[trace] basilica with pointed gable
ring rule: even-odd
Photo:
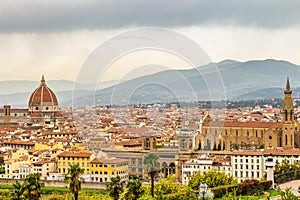
[[[201,150],[227,150],[242,149],[263,147],[266,148],[270,147],[275,148],[280,147],[286,149],[299,148],[300,144],[300,137],[299,124],[297,120],[295,120],[295,115],[289,79],[287,79],[286,86],[284,93],[284,100],[282,110],[282,116],[281,121],[273,122],[267,122],[249,121],[245,122],[231,121],[213,121],[209,115],[206,116],[200,128],[199,134],[196,137],[196,149]]]

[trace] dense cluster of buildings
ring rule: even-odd
[[[54,92],[47,86],[43,75],[39,88],[35,89],[29,99],[28,108],[24,109],[15,109],[6,104],[0,111],[0,119],[3,121],[0,124],[0,149],[4,162],[1,166],[4,168],[3,172],[0,176],[3,179],[24,179],[28,174],[39,172],[43,180],[60,181],[64,181],[64,176],[68,171],[69,166],[76,163],[85,170],[82,178],[90,182],[109,182],[110,178],[119,175],[125,182],[128,178],[128,160],[113,158],[107,158],[93,154],[88,150],[79,135],[72,116],[67,113],[63,114],[58,105],[58,101]]]
[[[129,106],[109,108],[101,106],[93,106],[66,108],[59,108],[57,99],[54,93],[46,84],[44,77],[42,77],[41,84],[32,94],[26,109],[14,109],[7,105],[0,109],[0,150],[4,158],[4,173],[0,174],[0,178],[24,179],[29,173],[40,172],[44,180],[51,180],[62,181],[70,165],[77,163],[84,171],[82,178],[89,182],[109,182],[111,177],[120,176],[123,181],[127,181],[130,176],[140,176],[147,179],[143,164],[145,155],[150,152],[156,152],[159,156],[160,172],[156,175],[163,178],[173,173],[177,181],[187,184],[190,177],[199,171],[203,172],[212,169],[223,171],[241,181],[247,179],[262,179],[267,171],[266,164],[270,157],[274,162],[286,159],[291,163],[299,162],[300,151],[296,148],[300,145],[300,138],[299,123],[295,116],[296,110],[293,103],[289,81],[287,79],[283,108],[272,108],[268,105],[264,108],[250,108],[226,110],[210,109],[201,109],[197,107],[190,107],[182,108],[176,104],[157,104],[137,106]]]

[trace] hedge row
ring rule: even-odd
[[[272,185],[272,181],[262,181],[258,182],[246,180],[242,183],[234,185],[221,186],[212,188],[210,189],[214,194],[215,198],[219,198],[223,196],[227,193],[233,193],[235,190],[237,196],[238,195],[246,195],[249,190],[244,190],[245,186],[249,188],[252,188],[252,191],[250,192],[254,193],[260,191],[265,191],[270,189]]]

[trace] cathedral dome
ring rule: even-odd
[[[58,102],[56,96],[53,91],[49,88],[47,86],[45,82],[44,76],[42,76],[41,82],[39,87],[35,89],[31,96],[29,100],[29,107],[34,106],[41,106],[45,105],[50,106],[57,106],[58,104]]]

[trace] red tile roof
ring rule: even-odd
[[[88,157],[88,159],[91,155],[91,153],[83,152],[68,152],[66,151],[61,153],[57,156],[60,157]]]

